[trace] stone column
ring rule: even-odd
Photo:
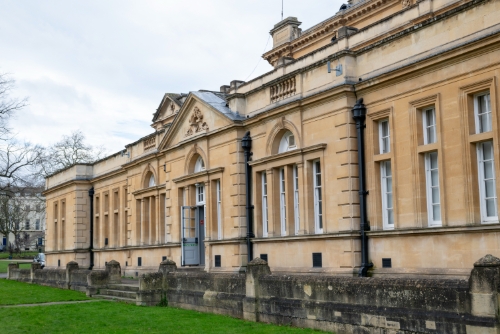
[[[498,293],[497,288],[500,281],[500,259],[489,254],[477,261],[474,265],[469,282],[471,302],[471,313],[476,316],[487,317],[497,317],[498,313]]]
[[[162,273],[163,277],[163,291],[167,293],[168,288],[168,284],[167,277],[170,273],[174,273],[177,269],[176,263],[173,261],[168,259],[166,260],[161,262],[159,268],[159,272]]]
[[[71,288],[71,275],[72,271],[80,269],[78,263],[74,261],[71,261],[67,263],[66,268],[66,288],[69,289]],[[33,268],[33,264],[32,267]],[[31,270],[33,271],[33,269]]]
[[[297,168],[299,188],[299,229],[298,234],[301,235],[307,234],[306,223],[306,203],[307,193],[308,189],[306,189],[304,179],[305,178],[304,171],[304,164],[301,162],[297,164]]]
[[[259,258],[256,258],[247,264],[246,273],[246,296],[243,302],[243,319],[251,321],[259,321],[259,293],[260,287],[259,280],[262,276],[271,274],[271,272],[267,262]]]
[[[106,270],[109,274],[109,283],[112,284],[120,284],[121,282],[121,268],[120,263],[114,260],[112,260],[106,263]]]
[[[41,267],[41,263],[38,263],[34,262],[32,263],[31,264],[30,272],[31,276],[31,282],[34,283],[35,277],[35,271],[39,269],[43,269]]]
[[[146,241],[149,236],[150,235],[146,236],[146,227],[147,221],[146,217],[147,213],[146,201],[143,197],[141,200],[141,217],[140,215],[141,223],[141,228],[140,245],[144,245]]]
[[[17,263],[10,263],[8,264],[7,273],[7,278],[10,279],[11,279],[12,270],[15,269],[19,269],[19,264]]]
[[[266,170],[267,186],[267,193],[268,215],[268,236],[271,237],[280,235],[280,230],[279,228],[280,224],[280,220],[279,210],[280,208],[279,203],[279,173],[273,173],[273,169]],[[275,179],[276,175],[278,178],[278,183]],[[277,190],[276,188],[276,183],[278,186]],[[276,196],[276,190],[278,193]],[[278,202],[275,202],[277,198]],[[278,230],[275,229],[278,228]]]

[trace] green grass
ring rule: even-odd
[[[8,260],[6,261],[0,261],[0,273],[7,273],[7,268],[9,263],[16,263],[16,261],[12,260]],[[31,265],[31,263],[19,263],[19,268],[22,269],[30,269]]]
[[[223,316],[173,308],[153,307],[140,307],[121,303],[105,302],[16,308],[0,308],[0,319],[9,333],[26,333],[30,332],[43,333],[179,333],[230,333],[234,334],[249,333],[319,333],[312,330],[250,322]]]
[[[22,255],[13,254],[13,259],[20,259],[22,256],[23,258],[23,259],[32,259],[39,253],[35,251],[36,252],[24,252],[20,254]],[[0,255],[0,259],[8,259],[9,255],[9,253],[7,252],[1,252]],[[23,257],[28,257],[26,258]]]
[[[27,304],[61,301],[68,301],[85,300],[89,299],[84,293],[76,291],[53,288],[3,279],[0,279],[0,305]]]
[[[121,303],[99,301],[90,303],[55,305],[45,306],[0,308],[0,317],[5,332],[12,333],[90,333],[94,334],[105,333],[212,333],[261,333],[265,334],[278,333],[320,333],[314,330],[272,325],[245,321],[224,316],[166,307],[142,307]],[[0,279],[0,304],[14,304],[87,299],[82,293]]]

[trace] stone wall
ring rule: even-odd
[[[469,280],[453,279],[371,278],[359,278],[314,274],[308,275],[294,274],[278,275],[271,272],[266,262],[258,258],[249,263],[246,274],[207,273],[189,270],[177,270],[175,263],[171,261],[162,262],[158,273],[141,275],[137,305],[155,305],[164,298],[169,306],[227,315],[248,320],[319,329],[339,333],[499,333],[499,306],[500,260],[489,255],[476,262]]]
[[[500,330],[499,313],[500,259],[487,255],[475,263],[469,279],[425,279],[403,278],[358,278],[316,274],[273,274],[265,261],[258,258],[248,263],[246,274],[210,273],[189,269],[177,269],[175,262],[168,260],[161,263],[158,272],[141,275],[136,300],[136,305],[165,305],[206,312],[229,315],[247,320],[319,329],[338,333],[367,333],[371,334],[394,333],[431,333],[498,334]],[[105,271],[80,270],[75,262],[68,263],[65,270],[40,270],[38,264],[32,264],[31,270],[19,270],[17,263],[9,265],[8,278],[71,289],[86,287],[88,295],[93,295],[110,284],[119,283],[119,263],[110,261]]]

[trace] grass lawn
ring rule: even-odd
[[[15,308],[0,308],[0,319],[9,333],[26,333],[30,332],[43,333],[179,333],[230,333],[235,334],[248,333],[320,333],[313,330],[249,322],[224,316],[166,307],[140,307],[121,303],[107,302]]]
[[[90,333],[94,334],[103,333],[231,333],[320,333],[313,330],[249,322],[224,316],[166,307],[141,307],[127,304],[104,301],[88,303],[27,307],[0,308],[0,319],[2,319],[3,331],[10,333]],[[86,299],[84,294],[77,292],[0,279],[0,304],[12,304],[48,302]]]
[[[14,263],[17,261],[13,260],[9,260],[5,261],[0,261],[0,273],[7,273],[7,268],[9,263],[14,262]],[[20,263],[19,266],[20,269],[30,269],[31,267],[31,263]]]
[[[0,305],[25,304],[39,303],[61,301],[68,301],[85,300],[90,299],[83,293],[78,291],[58,289],[20,282],[3,279],[0,279]]]

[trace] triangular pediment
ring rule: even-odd
[[[181,94],[166,93],[163,98],[157,110],[154,114],[152,122],[154,123],[162,120],[173,115],[179,111],[181,104],[178,99]]]
[[[226,102],[222,97],[210,92],[191,92],[182,106],[167,134],[160,144],[159,149],[163,149],[191,139],[199,136],[233,124],[244,119],[240,116],[232,112],[227,106]]]

